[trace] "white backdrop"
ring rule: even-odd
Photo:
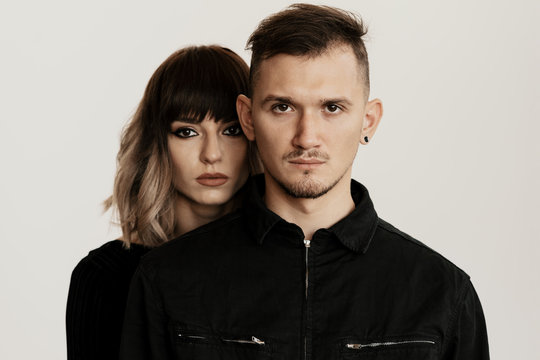
[[[371,62],[372,96],[382,98],[386,111],[377,134],[369,146],[360,148],[353,175],[369,188],[380,216],[432,247],[470,274],[484,306],[493,359],[532,359],[539,354],[536,344],[540,335],[540,300],[539,283],[540,147],[536,141],[540,132],[540,85],[539,2],[535,0],[376,1],[372,0],[331,1],[327,3],[359,13],[370,26],[368,48]],[[128,1],[32,1],[0,3],[0,154],[1,158],[0,197],[2,251],[0,257],[0,359],[61,359],[66,357],[64,320],[67,290],[72,269],[88,251],[117,236],[119,229],[109,224],[110,214],[102,215],[100,204],[111,192],[120,131],[133,112],[153,71],[171,52],[184,45],[216,43],[230,47],[249,61],[250,54],[243,49],[246,39],[262,18],[289,5],[288,1]]]

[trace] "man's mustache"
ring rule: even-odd
[[[315,159],[322,160],[326,161],[329,160],[329,155],[326,153],[316,149],[313,149],[308,151],[300,149],[298,149],[286,154],[283,158],[283,160],[288,161],[301,158],[304,159]]]

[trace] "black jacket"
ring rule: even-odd
[[[176,239],[151,252],[143,258],[132,282],[125,319],[120,359],[324,359],[489,359],[485,322],[480,303],[467,275],[439,254],[378,218],[366,189],[353,180],[351,190],[357,209],[330,228],[318,230],[306,248],[302,230],[294,224],[288,223],[266,208],[260,196],[265,183],[259,177],[257,186],[252,186],[250,200],[243,209]]]

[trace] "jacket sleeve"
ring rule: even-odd
[[[133,360],[168,359],[172,358],[169,351],[170,347],[170,342],[168,336],[166,316],[163,310],[162,304],[156,291],[153,273],[145,269],[144,264],[141,263],[133,276],[128,297],[124,320],[120,350],[120,360]]]
[[[443,349],[443,354],[442,358],[445,360],[461,360],[465,359],[478,360],[489,360],[489,353],[486,324],[480,301],[476,292],[472,284],[468,279],[463,290],[463,294],[454,314],[453,324],[450,327],[446,343]]]

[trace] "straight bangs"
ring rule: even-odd
[[[239,94],[247,94],[249,69],[246,63],[237,55],[228,49],[217,46],[202,46],[183,49],[171,56],[165,63],[166,68],[163,74],[165,78],[161,83],[167,88],[162,90],[162,100],[160,106],[163,116],[164,125],[167,129],[172,121],[179,120],[186,122],[200,123],[208,116],[217,121],[232,121],[237,120],[236,99]]]

